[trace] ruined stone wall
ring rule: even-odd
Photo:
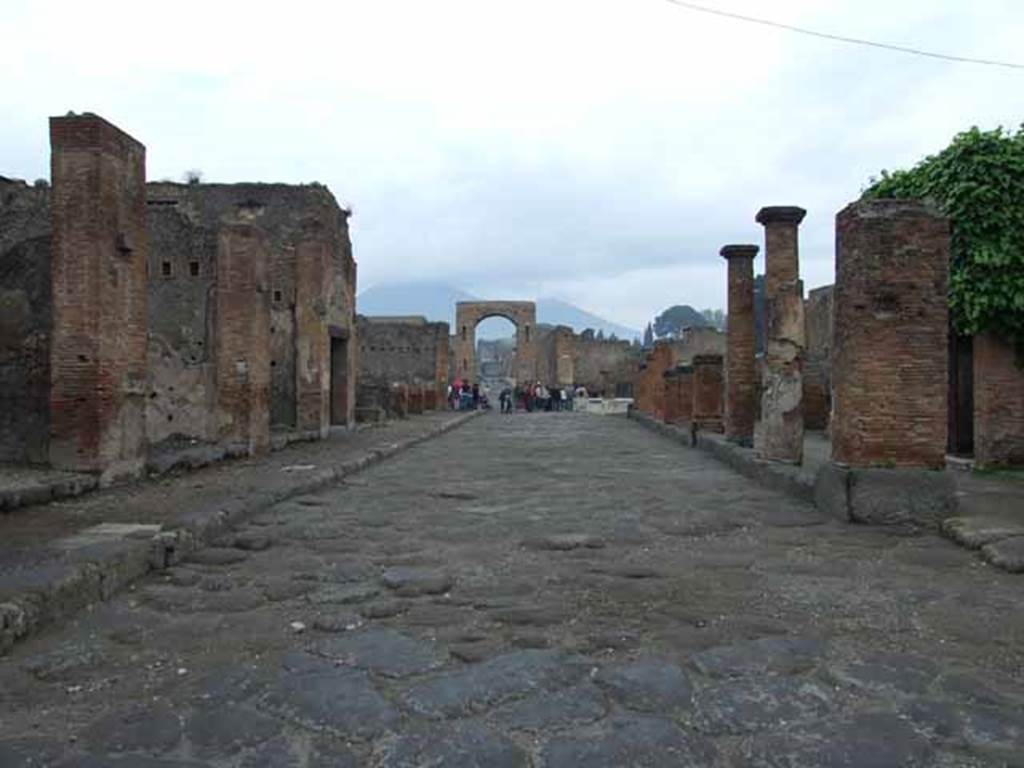
[[[202,378],[194,368],[203,360],[185,334],[198,334],[198,319],[211,304],[199,294],[203,283],[210,295],[215,268],[205,269],[224,221],[252,223],[263,231],[267,246],[267,267],[263,281],[269,305],[270,424],[325,434],[331,421],[350,424],[355,401],[355,266],[346,215],[328,190],[320,185],[246,184],[187,184],[155,183],[147,186],[150,226],[160,241],[160,254],[151,257],[150,296],[158,299],[165,293],[179,300],[170,310],[162,303],[150,316],[162,325],[151,339],[151,359],[165,361],[152,371],[151,386],[155,395],[153,422],[161,422],[162,438],[177,432],[201,436],[200,425],[186,414],[201,410],[198,392],[185,403],[181,395],[170,397],[186,381],[198,386]],[[206,350],[219,332],[216,316],[207,311]],[[187,425],[190,429],[170,429],[173,423]],[[169,261],[172,276],[163,275]],[[193,288],[173,287],[178,283],[190,284]],[[339,350],[345,359],[333,360]],[[164,424],[169,414],[175,420]]]
[[[54,316],[51,350],[50,461],[57,468],[101,472],[103,481],[141,472],[146,454],[145,409],[147,354],[147,240],[145,228],[145,148],[136,140],[96,115],[85,114],[50,119],[53,228],[51,276]]]
[[[724,355],[726,351],[726,333],[717,329],[708,327],[689,327],[684,329],[681,338],[673,343],[678,363],[688,365],[692,364],[694,358],[699,355]]]
[[[812,430],[825,430],[828,426],[831,408],[831,352],[833,332],[833,285],[811,290],[805,304],[806,342],[803,377],[803,408],[805,427]]]
[[[51,217],[50,190],[48,186],[30,187],[25,182],[0,178],[0,462],[23,463],[47,463],[49,450],[50,344],[52,325],[51,244]]]
[[[592,334],[584,333],[573,338],[573,375],[576,385],[585,387],[592,396],[609,397],[635,397],[634,382],[638,366],[644,359],[644,351],[627,341],[596,340]]]
[[[428,402],[441,403],[447,383],[449,352],[449,327],[447,323],[429,322],[424,317],[372,317],[358,316],[359,355],[357,408],[364,411],[375,410],[383,412],[383,417],[400,416],[392,384],[406,384],[406,410],[412,393],[412,407],[415,413],[428,407]],[[431,388],[435,394],[431,397],[419,394],[420,385]],[[366,413],[363,420],[378,419],[382,415]]]
[[[1024,369],[1017,366],[1015,351],[1009,344],[989,334],[975,336],[973,346],[974,420],[975,459],[979,465],[1024,465]]]
[[[692,420],[697,423],[699,429],[719,432],[723,431],[723,372],[724,361],[722,355],[698,355],[693,359]]]
[[[651,414],[659,418],[663,418],[665,407],[665,372],[675,367],[678,363],[678,345],[663,341],[657,341],[643,363],[639,366],[634,383],[634,407],[641,412]]]
[[[836,216],[836,276],[834,303],[832,459],[852,467],[944,467],[947,443],[948,355],[948,282],[950,222],[920,202],[877,200],[851,204]]]

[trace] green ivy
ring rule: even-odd
[[[880,179],[874,179],[862,198],[915,198],[932,200],[950,217],[953,226],[952,257],[949,292],[951,312],[956,329],[963,334],[993,333],[1014,345],[1020,361],[1024,360],[1024,129],[1023,125],[1015,134],[1001,128],[985,132],[975,127],[956,136],[950,145],[937,155],[927,157],[910,170],[882,171]]]

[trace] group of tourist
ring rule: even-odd
[[[485,393],[481,391],[479,384],[457,379],[447,388],[447,402],[450,410],[475,410],[490,407]]]
[[[548,387],[539,382],[524,387],[505,387],[500,391],[499,400],[500,412],[504,414],[512,414],[518,409],[529,412],[573,411],[574,397],[587,397],[587,390],[581,387],[577,389],[554,386]],[[491,405],[486,388],[466,380],[457,379],[447,388],[447,402],[449,410],[467,410],[490,409]]]

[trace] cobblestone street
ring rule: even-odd
[[[221,543],[24,643],[0,661],[0,765],[114,768],[412,766],[567,768],[571,766],[987,767],[1024,765],[1024,624],[1020,578],[1000,572],[937,535],[908,536],[826,520],[813,508],[754,484],[700,452],[683,448],[624,419],[565,413],[482,417],[318,493],[289,500],[255,516]]]

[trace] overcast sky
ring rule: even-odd
[[[635,328],[671,303],[723,307],[725,266],[716,253],[725,242],[763,242],[753,216],[762,204],[798,204],[810,211],[801,232],[801,269],[808,288],[832,282],[834,216],[879,169],[909,165],[972,124],[1018,126],[1024,119],[1024,71],[956,64],[839,44],[686,11],[661,0],[336,0],[332,2],[35,2],[4,0],[4,75],[0,95],[0,174],[31,179],[48,175],[47,115],[96,111],[147,145],[149,179],[180,178],[187,169],[201,169],[206,181],[321,181],[356,212],[351,223],[361,287],[401,280],[443,280],[491,299],[558,297]],[[1012,0],[705,0],[708,5],[826,31],[969,56],[1024,61],[1024,2]]]

